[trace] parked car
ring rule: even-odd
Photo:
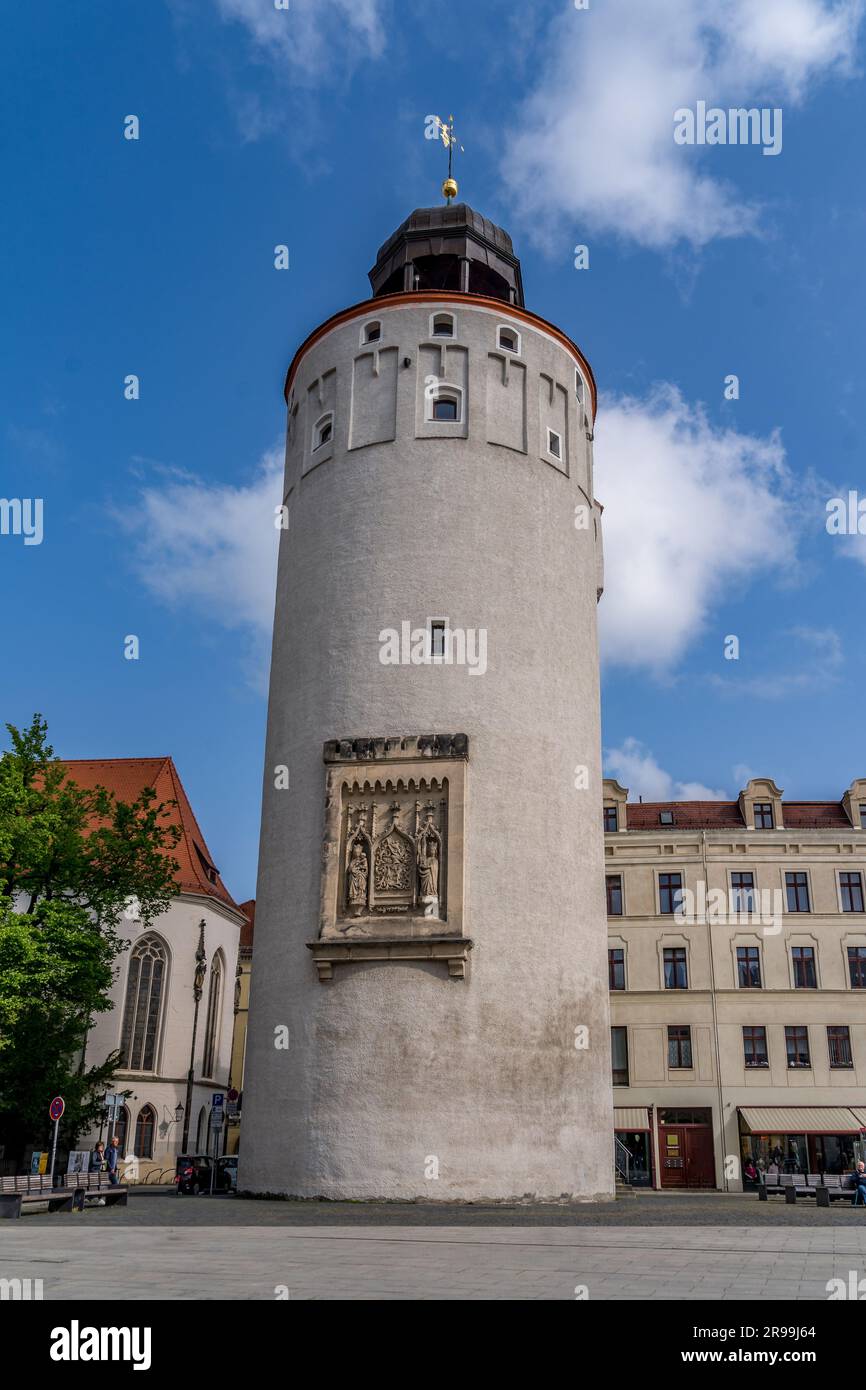
[[[177,1195],[197,1195],[211,1192],[211,1158],[206,1155],[197,1154],[195,1155],[181,1155],[177,1157],[175,1181]]]

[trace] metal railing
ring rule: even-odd
[[[632,1157],[627,1147],[615,1135],[614,1140],[614,1160],[615,1176],[619,1176],[625,1184],[631,1184],[631,1167]]]

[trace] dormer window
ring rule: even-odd
[[[664,810],[659,813],[659,823],[664,826],[670,826],[674,825],[674,813],[670,810]]]
[[[754,802],[754,823],[755,829],[774,829],[774,824],[773,808],[772,803],[758,802]]]
[[[520,354],[520,334],[509,327],[500,327],[498,331],[498,344],[500,349],[516,354]]]
[[[315,424],[313,436],[313,452],[323,447],[331,441],[333,433],[333,416],[331,412],[326,415],[321,417]]]
[[[363,332],[363,343],[367,344],[377,342],[381,339],[381,323],[378,321],[371,321],[365,325]]]
[[[442,337],[453,337],[455,334],[455,323],[453,315],[446,313],[440,313],[432,316],[431,321],[431,336]]]
[[[547,448],[550,455],[558,460],[562,460],[562,440],[561,435],[548,427],[547,434]]]

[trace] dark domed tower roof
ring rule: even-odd
[[[416,209],[379,249],[376,263],[369,275],[374,297],[415,290],[442,289],[491,297],[522,306],[524,302],[520,262],[514,253],[511,239],[507,232],[464,203]]]

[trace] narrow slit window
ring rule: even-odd
[[[431,620],[430,638],[431,652],[433,659],[444,659],[445,653],[445,636],[446,624],[444,620]]]
[[[313,447],[314,452],[326,445],[332,440],[333,432],[333,416],[329,414],[323,417],[317,422],[314,430]]]
[[[561,460],[562,456],[562,440],[560,434],[549,428],[547,432],[548,438],[547,448],[550,455]]]

